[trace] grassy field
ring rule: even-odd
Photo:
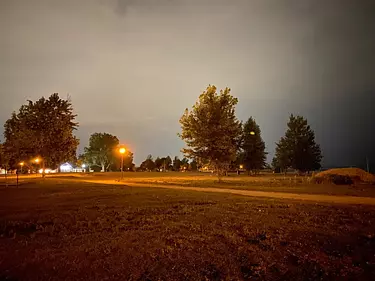
[[[234,195],[152,188],[138,188],[86,183],[81,179],[68,177],[23,180],[19,188],[0,188],[0,280],[310,280],[374,280],[375,272],[375,207],[316,204],[294,201],[248,198]],[[166,181],[161,176],[147,175],[140,176],[128,173],[125,180],[152,178],[157,181]],[[97,177],[112,179],[118,175],[103,175]]]
[[[375,186],[367,184],[345,185],[340,186],[327,184],[316,184],[310,183],[308,177],[295,177],[294,175],[268,174],[264,174],[257,176],[252,176],[231,174],[219,183],[217,177],[209,173],[193,173],[189,172],[185,173],[173,172],[162,173],[158,172],[125,172],[123,183],[137,183],[146,184],[150,186],[155,185],[176,185],[188,187],[210,187],[230,189],[248,190],[308,194],[345,195],[352,196],[375,197]],[[120,173],[97,173],[93,174],[65,174],[66,178],[78,178],[90,180],[118,180],[122,177]],[[21,176],[20,182],[29,181],[30,176]],[[15,186],[15,175],[8,181]],[[4,185],[4,178],[0,178],[0,184]],[[54,175],[48,175],[49,178]]]

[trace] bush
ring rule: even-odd
[[[350,177],[346,175],[330,175],[329,180],[332,183],[338,185],[350,185],[354,183],[354,182],[351,177]]]
[[[360,178],[358,177],[351,177],[347,175],[342,175],[333,174],[323,177],[313,177],[311,181],[312,183],[319,184],[326,183],[340,185],[351,185],[355,183],[360,181]]]

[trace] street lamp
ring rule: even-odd
[[[19,164],[21,167],[21,173],[22,175],[22,171],[24,164],[24,162],[20,162]]]
[[[38,164],[41,162],[42,162],[42,159],[40,158],[35,158],[34,161],[37,165]],[[44,173],[45,171],[44,167],[43,168],[42,166],[42,177],[44,177]],[[43,165],[44,166],[44,161],[43,164]]]
[[[255,135],[255,133],[256,132],[252,131],[251,130],[250,135]]]
[[[84,164],[81,165],[82,169],[84,169],[84,172],[86,172],[85,167],[86,169],[86,165]]]
[[[123,178],[123,158],[126,151],[127,150],[123,147],[121,147],[120,149],[119,147],[119,152],[121,155],[121,181]]]

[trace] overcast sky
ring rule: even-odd
[[[313,0],[84,0],[0,0],[0,120],[1,124],[28,99],[34,100],[58,92],[62,97],[71,96],[80,126],[76,134],[81,139],[80,151],[86,145],[90,133],[107,132],[115,135],[134,151],[136,164],[140,163],[149,153],[155,156],[178,155],[184,143],[176,136],[180,129],[178,121],[186,107],[191,107],[208,84],[215,84],[218,88],[231,87],[233,95],[239,98],[237,113],[239,119],[244,120],[253,115],[259,124],[268,150],[273,157],[275,142],[283,135],[290,112],[306,116],[316,133],[317,141],[322,145],[325,165],[349,165],[364,164],[366,154],[375,165],[373,113],[371,109],[375,106],[375,1]]]

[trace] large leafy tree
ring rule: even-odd
[[[320,146],[315,141],[315,133],[308,124],[306,119],[301,116],[294,116],[292,113],[287,124],[288,129],[285,134],[276,145],[276,150],[275,157],[273,161],[273,166],[278,169],[285,170],[288,168],[292,168],[302,172],[312,171],[320,168],[322,157]]]
[[[157,157],[154,162],[155,163],[155,167],[158,169],[161,169],[163,166],[164,162],[163,158]]]
[[[8,160],[5,153],[4,149],[3,144],[0,143],[0,168],[3,167],[4,167],[8,164]]]
[[[8,157],[11,166],[16,166],[19,161],[28,160],[37,156],[42,158],[44,166],[54,167],[65,161],[70,161],[76,159],[76,151],[79,141],[73,134],[78,125],[75,121],[76,116],[73,112],[72,104],[70,100],[61,99],[56,92],[47,99],[43,97],[36,101],[29,101],[19,109],[18,113],[13,112],[11,118],[7,120],[4,126],[4,138],[5,136],[4,150]]]
[[[254,119],[255,118],[250,117],[243,126],[242,136],[241,153],[240,159],[242,160],[244,166],[248,172],[256,172],[264,167],[266,162],[265,144],[261,136],[261,131],[259,126]]]
[[[172,168],[172,160],[170,156],[166,156],[168,157],[161,157],[163,158],[157,157],[155,160],[155,165],[157,169],[160,169],[167,170]]]
[[[180,136],[186,143],[187,147],[182,150],[186,157],[195,159],[199,158],[207,160],[217,173],[219,177],[226,172],[232,160],[235,159],[239,145],[241,132],[241,124],[235,116],[235,107],[238,101],[230,93],[230,89],[226,88],[218,94],[215,86],[209,85],[206,90],[200,95],[199,99],[190,111],[186,109],[184,114],[180,120],[182,131]]]
[[[189,168],[189,161],[188,159],[184,157],[181,161],[181,168],[185,170]]]
[[[163,159],[164,161],[164,170],[170,170],[172,167],[172,160],[170,156],[168,156]]]
[[[178,156],[175,156],[174,160],[173,161],[173,165],[172,163],[173,167],[174,172],[175,171],[179,171],[181,167],[181,161]]]
[[[149,171],[153,171],[156,167],[152,157],[152,155],[148,155],[146,159],[146,160],[141,163],[140,168],[143,170]]]
[[[127,150],[123,156],[123,171],[133,170],[135,165],[133,162],[134,158],[134,156],[132,152],[128,150]],[[121,170],[121,156],[119,153],[115,153],[115,159],[116,157],[114,164],[110,167],[114,170]]]
[[[198,169],[198,164],[196,160],[195,159],[191,161],[189,165],[189,170],[192,171],[197,171]]]
[[[117,137],[113,135],[106,133],[95,133],[90,136],[89,142],[89,146],[84,149],[85,154],[85,158],[89,164],[93,165],[97,165],[101,167],[102,171],[106,171],[114,164],[115,164],[118,158],[118,151],[117,149],[119,145],[119,141]]]

